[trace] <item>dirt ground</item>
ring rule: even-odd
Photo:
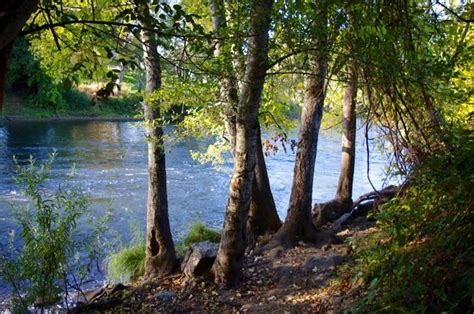
[[[277,248],[259,253],[252,252],[245,256],[242,281],[238,288],[229,290],[221,290],[208,279],[202,278],[190,281],[180,274],[167,277],[158,282],[153,282],[128,288],[116,295],[99,301],[94,305],[78,309],[78,311],[96,311],[113,313],[122,312],[141,312],[190,313],[201,312],[234,313],[341,313],[351,305],[361,294],[360,283],[354,283],[350,277],[343,275],[353,259],[351,247],[347,242],[348,238],[361,236],[372,229],[374,223],[359,219],[349,227],[336,234],[331,243],[311,244],[300,242],[298,246],[290,249]]]

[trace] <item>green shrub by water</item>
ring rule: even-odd
[[[64,183],[53,192],[46,190],[45,185],[51,174],[51,168],[54,157],[54,153],[49,160],[38,166],[32,157],[28,166],[22,166],[17,163],[17,175],[14,180],[24,189],[24,194],[30,202],[25,205],[14,206],[13,214],[19,229],[18,237],[13,230],[10,234],[10,243],[6,252],[0,252],[0,277],[12,288],[16,311],[24,312],[36,300],[42,300],[42,306],[59,301],[59,293],[81,289],[81,283],[89,279],[92,267],[102,256],[106,251],[104,236],[110,215],[83,221],[88,213],[89,198],[80,188]],[[85,223],[91,227],[86,230],[78,231],[78,224]]]
[[[143,243],[135,243],[127,247],[121,249],[108,257],[107,276],[110,282],[127,282],[134,281],[144,274],[145,252],[145,244]]]
[[[119,250],[108,257],[107,262],[107,276],[109,281],[114,282],[127,282],[134,281],[144,274],[145,252],[145,247],[143,234],[140,234],[135,231],[135,236],[130,245],[119,249]],[[178,256],[184,256],[186,251],[192,244],[204,241],[219,242],[221,236],[219,232],[208,228],[203,223],[195,223],[190,228],[184,239],[176,245],[176,251]]]
[[[217,243],[220,241],[221,235],[219,231],[207,228],[203,223],[199,223],[199,222],[192,225],[189,230],[187,234],[182,241],[177,244],[176,249],[177,254],[183,256],[188,248],[195,243],[206,241]]]
[[[365,279],[367,294],[356,306],[355,310],[362,312],[408,312],[433,313],[450,312],[469,313],[474,309],[474,202],[473,194],[474,188],[474,134],[470,131],[454,131],[447,140],[447,147],[435,153],[414,170],[409,178],[409,186],[403,196],[392,200],[384,206],[377,218],[377,231],[361,241],[355,243],[359,261],[356,275]]]

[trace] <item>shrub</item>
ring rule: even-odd
[[[416,312],[469,312],[473,310],[474,280],[474,241],[472,232],[474,228],[474,202],[472,192],[474,188],[474,165],[471,160],[474,155],[474,135],[468,131],[454,131],[449,138],[448,147],[437,152],[423,163],[414,168],[408,181],[409,186],[403,196],[392,200],[384,206],[377,218],[378,231],[362,241],[356,243],[360,261],[357,269],[358,275],[363,277],[367,285],[367,294],[354,309],[366,312],[381,310],[385,311]]]
[[[9,252],[4,252],[0,258],[0,277],[10,284],[16,295],[15,303],[23,311],[35,301],[41,304],[42,308],[57,301],[61,292],[66,292],[72,288],[76,290],[81,288],[81,284],[90,274],[93,263],[101,257],[101,252],[96,250],[104,243],[102,237],[109,219],[110,215],[88,222],[94,226],[86,235],[80,236],[77,227],[82,217],[87,213],[89,201],[88,196],[82,193],[79,187],[69,186],[60,186],[53,194],[46,191],[44,185],[50,176],[54,153],[48,161],[38,167],[31,156],[29,166],[20,166],[17,161],[17,173],[16,182],[24,188],[24,195],[30,199],[30,205],[14,207],[14,215],[20,229],[21,246],[18,250],[14,244],[15,240],[15,232],[11,233]],[[72,283],[71,278],[76,279]]]
[[[204,241],[208,241],[216,243],[220,241],[221,236],[220,232],[208,228],[202,223],[199,222],[192,225],[189,230],[187,234],[182,241],[177,244],[176,249],[178,255],[183,255],[186,251],[192,244]]]
[[[127,282],[134,281],[144,274],[145,254],[145,244],[143,243],[135,243],[125,248],[121,249],[115,253],[109,256],[107,266],[107,276],[109,281],[114,282]]]
[[[144,274],[145,254],[145,247],[143,234],[135,232],[134,238],[129,246],[120,248],[118,251],[112,254],[107,258],[108,280],[114,282],[127,282],[136,280]],[[176,249],[178,256],[183,256],[189,246],[195,243],[204,241],[219,242],[221,236],[219,232],[208,228],[203,223],[194,223],[191,227],[184,239],[176,245]],[[136,225],[133,229],[137,230]]]

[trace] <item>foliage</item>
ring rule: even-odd
[[[422,164],[414,169],[404,194],[385,205],[378,216],[377,231],[366,239],[356,243],[359,258],[358,275],[363,277],[367,283],[369,294],[358,303],[357,309],[366,312],[377,310],[390,311],[439,312],[468,312],[473,310],[474,280],[474,244],[472,230],[474,230],[474,201],[472,193],[474,186],[474,166],[471,160],[474,153],[474,137],[472,132],[464,130],[451,131],[449,138],[449,149],[440,150]]]
[[[145,256],[145,245],[143,240],[139,242],[134,242],[130,245],[128,247],[122,248],[108,257],[107,268],[107,276],[109,281],[116,282],[127,282],[134,281],[144,274]]]
[[[215,230],[207,228],[203,223],[197,222],[192,225],[184,239],[177,244],[176,249],[178,255],[184,255],[188,247],[195,243],[206,241],[217,243],[219,242],[221,237],[221,233]]]
[[[144,237],[142,232],[137,232],[138,228],[136,226],[133,228],[134,238],[128,246],[123,246],[114,253],[109,256],[106,261],[107,265],[107,276],[109,281],[116,282],[126,282],[135,281],[144,274],[145,256],[145,250]],[[204,241],[208,241],[218,243],[221,236],[219,232],[208,228],[203,224],[199,222],[192,225],[184,239],[177,244],[176,248],[178,256],[184,256],[185,252],[192,244]]]
[[[42,65],[38,59],[34,58],[30,50],[30,43],[20,36],[14,43],[8,75],[8,85],[10,89],[18,94],[26,93],[31,95],[28,102],[36,107],[44,109],[49,109],[55,111],[62,109],[65,105],[65,101],[62,96],[62,86],[55,84],[52,78],[46,74]]]
[[[24,310],[31,304],[39,301],[42,307],[48,304],[58,301],[59,293],[66,292],[71,289],[80,290],[81,284],[89,275],[95,262],[99,260],[105,249],[103,237],[111,213],[108,213],[100,219],[95,218],[88,221],[89,226],[94,226],[85,234],[79,234],[77,228],[87,213],[89,200],[87,195],[83,193],[79,187],[66,185],[60,187],[52,194],[45,189],[45,184],[50,176],[54,153],[49,160],[37,167],[34,158],[30,158],[29,166],[20,166],[17,161],[17,173],[16,182],[24,188],[24,195],[32,202],[25,206],[14,207],[14,215],[20,229],[21,248],[17,250],[14,244],[17,239],[14,231],[11,232],[10,244],[8,253],[4,252],[0,260],[1,269],[0,276],[11,285],[16,296],[17,305]],[[102,247],[99,253],[98,247]]]
[[[107,279],[112,282],[127,282],[134,281],[144,274],[145,256],[145,241],[143,232],[140,228],[139,223],[135,221],[130,226],[130,232],[132,235],[132,239],[127,246],[122,245],[116,251],[112,253],[106,258],[105,262],[107,270]]]

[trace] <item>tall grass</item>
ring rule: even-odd
[[[145,247],[143,234],[136,236],[129,246],[120,248],[119,250],[108,257],[107,262],[107,266],[108,272],[107,276],[109,281],[114,282],[131,282],[135,281],[144,274],[145,252]],[[218,231],[208,228],[203,223],[199,222],[191,226],[187,234],[176,246],[176,252],[179,257],[183,257],[186,251],[192,244],[205,241],[217,243],[220,241],[221,235]]]

